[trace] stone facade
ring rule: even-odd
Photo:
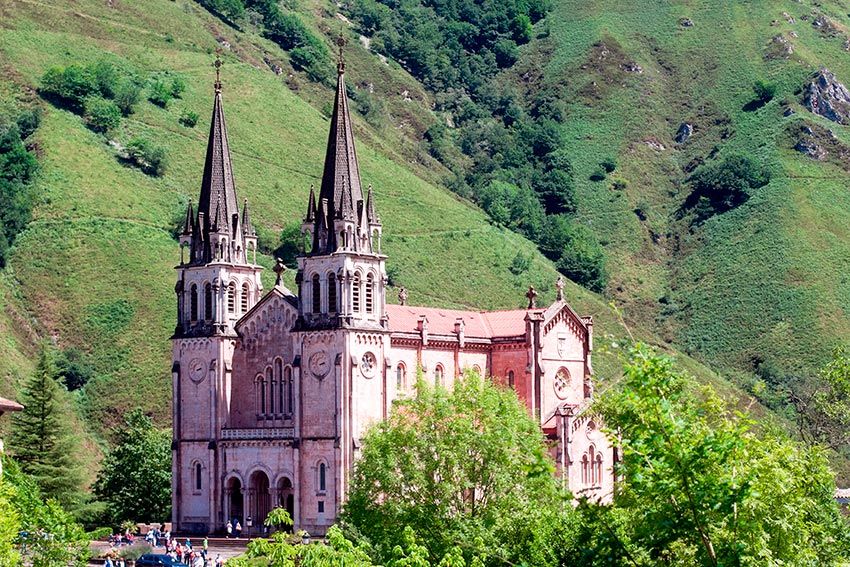
[[[319,197],[311,187],[302,229],[308,246],[298,260],[297,291],[290,291],[281,282],[279,265],[276,285],[264,296],[255,259],[256,239],[245,204],[239,214],[221,98],[221,84],[216,80],[214,109],[198,211],[189,206],[181,247],[188,250],[177,269],[178,323],[173,340],[174,450],[173,481],[173,521],[177,532],[220,532],[228,520],[238,520],[247,534],[261,533],[264,517],[276,505],[289,509],[297,528],[322,535],[335,519],[345,498],[351,470],[368,426],[387,417],[394,399],[412,394],[418,370],[430,381],[449,387],[468,368],[515,391],[550,440],[558,477],[575,493],[608,499],[613,489],[615,450],[606,440],[593,416],[585,411],[591,397],[592,319],[577,315],[564,300],[561,281],[556,303],[538,309],[530,289],[528,309],[490,312],[463,311],[406,305],[407,292],[399,291],[400,305],[387,304],[386,258],[381,252],[382,225],[375,209],[371,187],[362,191],[344,82],[344,68],[341,62]]]

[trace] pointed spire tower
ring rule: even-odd
[[[214,65],[216,74],[212,115],[201,182],[200,196],[196,209],[191,202],[187,208],[183,231],[180,237],[181,248],[187,248],[190,253],[181,255],[179,294],[180,303],[178,334],[230,333],[240,311],[232,305],[237,303],[241,306],[253,304],[259,296],[259,269],[256,265],[257,236],[249,217],[247,200],[239,211],[228,136],[222,101],[221,59],[217,57]],[[249,301],[236,301],[234,294],[241,294],[243,283],[251,290]],[[236,293],[229,288],[231,282],[240,287]]]
[[[312,242],[312,246],[299,260],[299,295],[302,301],[303,322],[307,327],[326,326],[385,328],[385,258],[380,252],[381,226],[371,189],[367,197],[363,192],[345,83],[344,39],[340,37],[337,43],[339,47],[338,76],[318,200],[312,187],[302,228],[306,241]]]

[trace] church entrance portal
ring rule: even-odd
[[[225,490],[226,500],[228,505],[227,514],[227,520],[233,522],[234,530],[237,520],[244,528],[243,495],[241,480],[233,476],[227,483]]]
[[[294,521],[295,517],[294,502],[294,490],[292,482],[289,478],[285,477],[278,482],[278,490],[279,498],[278,505],[286,510]],[[287,531],[292,531],[292,526],[288,526],[284,529]]]
[[[249,515],[251,518],[251,525],[248,529],[254,533],[262,533],[264,528],[264,522],[271,508],[270,480],[264,471],[255,471],[251,476],[249,482],[249,494],[250,498]]]

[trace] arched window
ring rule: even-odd
[[[195,463],[195,491],[202,491],[202,465],[199,463]]]
[[[227,289],[227,304],[229,313],[234,313],[236,308],[236,282],[230,282]]]
[[[582,484],[588,484],[589,478],[589,462],[587,454],[585,453],[582,458],[581,473],[581,478]]]
[[[325,463],[319,463],[319,491],[323,492],[326,491],[326,467]]]
[[[435,371],[434,379],[435,385],[443,385],[443,380],[444,370],[442,364],[437,364]]]
[[[405,367],[403,363],[398,363],[396,370],[396,383],[397,389],[402,390],[405,386]]]
[[[213,319],[213,297],[211,285],[207,282],[204,286],[204,316],[205,320],[210,321]]]
[[[312,277],[312,313],[321,313],[321,289],[320,278],[318,274],[314,274]]]
[[[274,380],[272,388],[271,395],[274,401],[272,402],[273,408],[272,413],[284,413],[284,398],[283,400],[284,382],[283,367],[282,360],[278,358],[274,362]]]
[[[258,374],[255,378],[256,400],[257,400],[258,408],[257,410],[258,414],[263,414],[265,410],[265,392],[264,379],[263,374]]]
[[[242,313],[246,313],[249,308],[249,285],[247,282],[242,284],[242,289],[240,305],[240,309]]]
[[[285,408],[284,412],[289,415],[293,414],[293,392],[292,371],[290,367],[286,367],[284,371],[284,387],[282,391],[282,404],[285,403],[284,408]]]
[[[595,485],[602,485],[602,469],[603,459],[601,453],[597,453],[595,464]]]
[[[337,286],[335,273],[330,272],[327,277],[328,283],[328,313],[337,313]]]
[[[595,450],[592,444],[588,450],[589,477],[589,481],[592,485],[596,485],[596,473],[594,465],[595,457]]]
[[[268,398],[269,398],[269,414],[276,414],[278,397],[277,392],[279,373],[277,371],[277,360],[275,363],[275,372],[273,373],[269,372],[269,378],[270,386]]]
[[[372,274],[368,274],[366,279],[365,296],[366,312],[370,314],[374,312],[374,278]]]
[[[511,389],[515,389],[515,374],[513,370],[509,370],[508,373],[508,384]]]
[[[360,295],[361,297],[360,284],[361,282],[359,273],[355,273],[352,279],[352,309],[355,313],[360,311]]]
[[[266,402],[263,407],[263,413],[268,414],[273,413],[274,402],[272,393],[274,381],[273,380],[273,372],[271,367],[267,367],[263,384],[263,388],[265,396]]]
[[[192,284],[190,291],[190,319],[192,322],[197,321],[198,317],[198,290],[196,285]]]

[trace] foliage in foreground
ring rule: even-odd
[[[0,566],[15,566],[23,564],[33,567],[85,567],[90,554],[89,545],[90,539],[81,526],[75,522],[70,513],[64,510],[56,500],[44,498],[36,483],[24,473],[12,459],[4,458],[3,476],[0,480]]]
[[[838,563],[849,551],[847,526],[833,499],[835,484],[823,450],[807,448],[776,432],[755,433],[750,417],[733,412],[708,388],[697,396],[688,389],[688,379],[674,370],[670,360],[638,346],[625,368],[624,384],[603,396],[598,405],[610,430],[619,433],[623,456],[618,472],[622,477],[612,506],[602,506],[584,502],[578,509],[582,522],[581,534],[568,559],[586,565],[655,565],[660,563],[680,565],[826,565]]]
[[[485,564],[524,563],[538,565],[557,564],[554,548],[560,535],[563,505],[569,508],[558,488],[539,426],[530,418],[512,390],[503,389],[474,374],[465,375],[448,391],[441,387],[432,388],[420,380],[415,397],[397,402],[388,420],[372,428],[364,440],[362,455],[355,467],[342,521],[367,539],[374,546],[376,563],[388,563],[407,539],[401,527],[408,526],[434,565],[449,555],[457,555],[469,562],[478,556]]]
[[[171,435],[169,430],[157,429],[150,418],[137,409],[127,415],[124,426],[116,432],[115,438],[120,440],[118,445],[105,456],[101,470],[94,487],[95,494],[107,503],[110,523],[117,525],[124,521],[162,522],[171,516]]]

